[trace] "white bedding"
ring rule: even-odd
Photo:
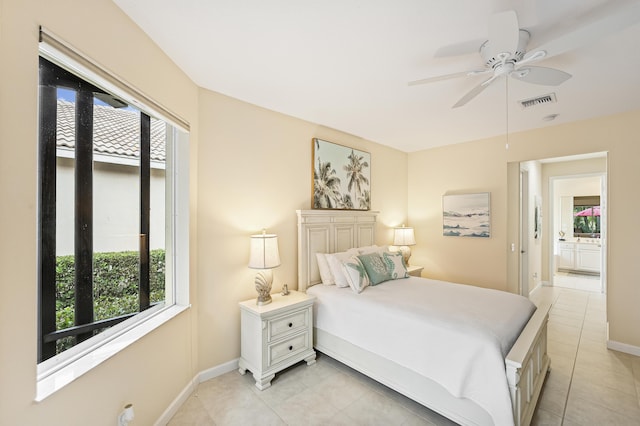
[[[455,396],[470,399],[487,411],[497,425],[513,425],[512,407],[505,372],[505,357],[536,308],[527,298],[510,293],[413,277],[409,278],[385,282],[356,294],[348,288],[319,285],[308,288],[307,293],[315,296],[314,323],[316,327],[399,364],[439,383]]]

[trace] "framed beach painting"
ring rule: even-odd
[[[443,195],[443,236],[468,237],[490,238],[490,193],[485,193],[464,194],[456,195]]]
[[[364,210],[370,210],[371,157],[369,153],[323,140],[314,138],[312,142],[313,146],[312,165],[313,174],[312,197],[312,208],[317,209]]]

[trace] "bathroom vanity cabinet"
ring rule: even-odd
[[[599,274],[601,270],[601,246],[600,242],[568,242],[558,242],[558,259],[557,266],[559,271],[572,271]]]

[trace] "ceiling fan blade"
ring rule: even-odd
[[[572,77],[572,75],[560,70],[551,68],[534,66],[528,66],[519,68],[510,74],[513,78],[529,83],[550,86],[557,86]]]
[[[607,36],[622,30],[629,26],[640,22],[640,2],[635,1],[624,4],[608,15],[561,36],[538,47],[526,54],[521,63],[527,61],[529,57],[533,55],[538,51],[545,51],[547,57],[555,56],[588,44],[595,43]]]
[[[456,104],[454,104],[452,108],[456,108],[460,107],[464,105],[473,99],[477,96],[489,86],[494,80],[498,78],[498,76],[494,75],[493,76],[481,83],[475,87],[461,98]]]
[[[517,16],[514,10],[510,10],[492,15],[489,21],[489,36],[487,46],[490,57],[496,56],[501,53],[508,53],[513,54],[517,49],[519,38],[519,26]]]
[[[449,45],[440,47],[434,54],[434,58],[441,58],[459,56],[470,54],[477,54],[478,48],[485,40],[483,39],[478,39]]]
[[[487,73],[491,71],[490,69],[485,69],[483,70],[476,70],[466,71],[455,73],[438,76],[417,80],[408,82],[408,85],[411,86],[425,84],[440,81],[456,78],[468,76],[472,76]]]

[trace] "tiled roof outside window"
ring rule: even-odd
[[[131,158],[139,158],[140,112],[115,108],[108,106],[94,105],[94,152],[106,155]],[[71,102],[59,99],[57,111],[57,147],[75,148],[75,105]],[[165,162],[165,139],[166,124],[160,120],[151,118],[151,161]]]

